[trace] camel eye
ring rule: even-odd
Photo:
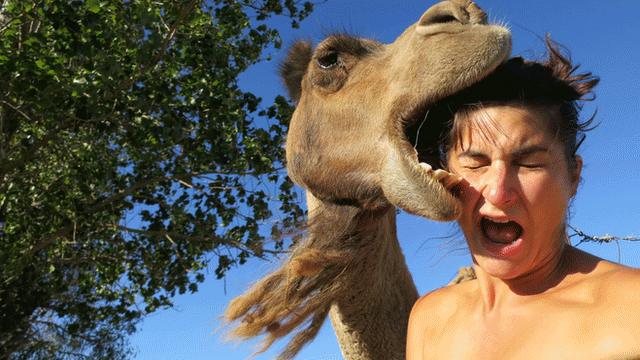
[[[318,65],[323,69],[329,69],[337,65],[338,61],[338,53],[334,51],[332,51],[322,56],[317,59],[317,61]]]

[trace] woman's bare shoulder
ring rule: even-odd
[[[612,262],[605,261],[600,264],[602,268],[599,287],[600,293],[598,307],[598,331],[601,339],[615,341],[617,351],[625,351],[625,353],[634,354],[635,358],[640,358],[640,296],[640,270]]]
[[[432,291],[419,298],[415,304],[412,313],[423,315],[425,312],[429,316],[442,318],[443,317],[448,317],[453,313],[460,310],[472,298],[471,294],[477,289],[477,284],[475,280],[471,280],[458,284],[445,286]]]
[[[609,301],[616,299],[631,301],[637,304],[640,304],[640,299],[637,295],[640,291],[640,269],[634,268],[619,264],[607,261],[603,261],[600,265],[601,282],[602,282],[604,291]]]
[[[580,250],[574,251],[574,258],[585,264],[593,264],[582,269],[585,271],[578,271],[575,277],[574,288],[586,289],[587,293],[592,295],[590,301],[608,308],[618,311],[623,308],[632,309],[636,312],[640,304],[640,299],[637,295],[640,291],[640,269],[634,268],[600,258]]]
[[[458,313],[468,305],[469,299],[474,299],[470,294],[477,286],[474,279],[460,284],[446,286],[432,291],[419,298],[414,305],[410,317],[410,326],[415,325],[423,329],[430,326],[441,323],[450,319],[454,314]]]
[[[603,259],[591,254],[576,248],[572,248],[569,256],[573,266],[574,272],[582,274],[579,278],[600,284],[615,287],[620,286],[631,286],[635,289],[640,288],[640,269],[635,268],[624,265]]]
[[[471,297],[469,295],[475,285],[473,280],[459,284],[446,286],[432,291],[424,295],[417,300],[412,309],[409,320],[407,342],[407,360],[422,359],[422,351],[425,347],[425,340],[434,341],[438,338],[438,333],[443,329],[442,324],[448,323],[453,316],[460,313],[464,308],[466,303]]]

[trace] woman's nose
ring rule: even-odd
[[[482,194],[485,199],[497,207],[504,207],[512,204],[515,200],[516,195],[515,192],[513,175],[509,173],[508,167],[503,164],[496,164],[491,166],[489,171],[485,175],[484,188]]]

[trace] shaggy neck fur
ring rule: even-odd
[[[345,290],[335,301],[330,311],[330,316],[344,359],[405,359],[404,353],[408,315],[418,295],[417,291],[407,267],[396,236],[396,210],[392,207],[374,213],[357,209],[344,209],[350,216],[345,246],[353,249],[349,261],[344,268],[344,275],[340,279]],[[335,206],[325,204],[308,195],[309,212],[311,219],[317,214]]]

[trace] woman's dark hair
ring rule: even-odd
[[[463,119],[468,118],[467,114],[484,106],[510,104],[539,106],[550,109],[549,129],[564,146],[564,152],[570,168],[575,167],[575,153],[585,137],[584,133],[592,129],[593,116],[583,122],[578,121],[583,101],[593,100],[595,96],[591,90],[599,83],[599,78],[589,73],[577,73],[578,66],[572,65],[570,58],[562,54],[560,47],[547,36],[546,43],[549,58],[543,62],[527,61],[520,57],[513,58],[498,67],[494,72],[481,82],[440,103],[430,110],[429,118],[437,123],[444,124],[441,145],[441,156],[446,154],[455,144],[459,144],[465,124]]]

